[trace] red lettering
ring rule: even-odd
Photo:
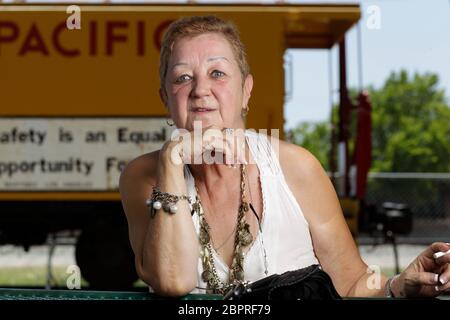
[[[19,32],[19,30],[18,26],[14,22],[6,21],[0,21],[0,45],[3,43],[12,42],[16,40],[18,36]],[[10,33],[5,35],[3,35],[2,29],[6,29],[8,28],[10,29]]]
[[[79,56],[81,52],[77,49],[65,49],[61,44],[59,40],[60,40],[60,34],[63,30],[67,30],[66,26],[66,22],[65,21],[61,23],[54,29],[52,36],[52,40],[54,48],[60,53],[64,56],[70,57]],[[68,32],[77,32],[73,30],[72,30]]]
[[[52,49],[54,53],[66,57],[79,57],[83,55],[97,56],[102,49],[104,38],[105,43],[105,47],[104,55],[111,56],[117,54],[117,49],[118,43],[127,43],[131,41],[134,52],[137,56],[145,56],[146,51],[151,44],[147,43],[147,36],[146,23],[143,19],[132,23],[120,19],[119,21],[108,21],[102,22],[94,21],[90,21],[88,30],[81,35],[81,32],[77,30],[68,30],[66,27],[66,22],[60,22],[54,25],[49,34],[43,32],[48,29],[39,29],[39,22],[32,22],[26,30],[21,29],[21,25],[11,21],[0,21],[0,54],[7,48],[7,44],[17,43],[19,48],[17,52],[17,56],[25,56],[35,53],[45,56],[49,56]],[[172,21],[167,20],[160,24],[153,34],[153,39],[158,50],[160,49],[162,35],[167,27]],[[69,36],[71,32],[76,32],[80,34],[81,40],[84,45],[78,46],[79,42],[70,42]]]
[[[161,49],[161,47],[162,37],[165,30],[174,20],[167,20],[165,21],[164,21],[160,24],[158,26],[155,30],[153,37],[154,43],[154,45],[159,52]]]
[[[91,56],[95,56],[97,53],[97,42],[98,44],[97,37],[97,23],[96,21],[92,21],[91,20],[90,25],[89,48],[89,53]]]
[[[35,24],[33,23],[29,31],[19,52],[19,55],[24,55],[29,52],[40,52],[44,55],[49,55],[48,49],[47,49],[43,40]]]
[[[107,22],[106,29],[106,54],[108,55],[112,55],[113,53],[113,46],[114,42],[126,42],[127,38],[125,35],[120,35],[114,34],[114,30],[117,28],[127,28],[128,26],[128,22],[124,21],[116,21],[112,22]]]
[[[138,21],[137,26],[137,54],[141,56],[143,56],[145,53],[145,25],[143,21]]]

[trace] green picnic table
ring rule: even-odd
[[[173,300],[173,298],[164,297],[148,292],[137,292],[115,291],[101,291],[79,290],[58,290],[32,289],[0,288],[0,300],[135,300]],[[223,295],[205,294],[188,294],[175,300],[223,300]],[[344,298],[344,300],[384,300],[387,298]],[[450,300],[450,295],[440,295],[439,297],[431,300],[439,299],[446,300]],[[395,300],[408,300],[406,299],[392,299]]]
[[[153,293],[145,292],[104,291],[72,290],[57,290],[35,289],[0,288],[0,300],[167,300],[170,298],[159,296]],[[189,294],[177,299],[180,300],[223,300],[223,295],[199,294]]]

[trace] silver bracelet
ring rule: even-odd
[[[174,214],[179,210],[177,204],[179,200],[186,200],[191,204],[191,198],[185,195],[179,196],[164,192],[160,191],[159,187],[154,187],[151,198],[146,200],[146,204],[149,209],[149,211],[151,218],[154,218],[156,211],[162,208],[165,212],[169,213]]]
[[[385,289],[385,293],[386,297],[391,298],[395,298],[395,296],[392,290],[392,289],[391,285],[393,280],[399,276],[398,274],[389,278],[387,282],[386,281]]]

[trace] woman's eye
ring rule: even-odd
[[[224,76],[225,74],[224,72],[216,70],[215,69],[212,73],[212,76],[216,78],[219,78]]]
[[[176,78],[175,82],[178,83],[180,83],[190,80],[191,77],[189,75],[185,74],[183,75],[179,76],[181,77]]]

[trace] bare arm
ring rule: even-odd
[[[183,195],[187,192],[183,174],[183,165],[175,165],[169,160],[168,155],[173,144],[167,143],[161,152],[149,154],[134,160],[126,167],[120,178],[120,190],[123,206],[128,219],[130,239],[135,256],[136,269],[141,279],[153,288],[156,293],[169,296],[179,296],[189,293],[195,286],[197,282],[197,266],[199,250],[198,242],[187,201],[181,199],[177,205],[179,211],[175,214],[168,214],[161,209],[157,211],[154,220],[150,218],[144,201],[151,195],[153,186],[158,186],[162,191],[177,195]]]
[[[285,176],[289,185],[295,196],[308,222],[315,252],[323,268],[330,276],[338,292],[343,296],[384,296],[384,287],[387,279],[381,274],[378,282],[368,278],[376,276],[367,272],[367,266],[362,260],[342,213],[339,201],[329,178],[315,157],[303,148],[281,142],[280,147],[280,161],[284,171],[291,173]],[[368,281],[371,285],[367,285]]]

